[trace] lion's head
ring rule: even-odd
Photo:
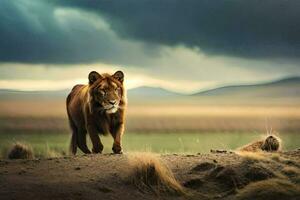
[[[113,74],[114,75],[104,74],[100,74],[97,72],[93,71],[89,73],[89,78],[88,76],[90,89],[89,91],[90,99],[92,106],[96,107],[96,108],[92,110],[105,110],[107,114],[108,113],[113,113],[117,112],[119,108],[123,106],[124,102],[124,86],[123,88],[124,75],[122,71],[118,71]]]

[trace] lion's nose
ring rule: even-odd
[[[115,105],[116,104],[116,100],[111,100],[108,102],[112,105]]]

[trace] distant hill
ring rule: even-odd
[[[0,99],[62,99],[66,98],[71,89],[52,91],[28,91],[6,90],[1,90],[0,88]],[[180,94],[175,93],[162,88],[156,87],[152,87],[142,86],[144,87],[140,87],[128,90],[127,93],[128,98],[134,99],[139,98],[159,98],[168,97],[179,96]]]
[[[209,90],[204,91],[193,94],[193,96],[227,96],[250,97],[300,97],[300,77],[291,77],[289,78],[283,79],[276,81],[266,83],[249,85],[238,85],[226,86]]]
[[[170,91],[163,88],[158,87],[154,87],[142,86],[143,87],[139,87],[128,90],[127,93],[128,98],[132,98],[149,97],[147,98],[156,97],[170,97],[177,96],[181,95],[181,94]]]
[[[129,99],[137,99],[141,98],[152,99],[168,99],[168,97],[198,96],[225,97],[267,97],[273,98],[282,97],[300,97],[300,77],[293,77],[275,81],[266,83],[249,85],[238,85],[226,86],[204,91],[200,92],[190,95],[186,95],[170,91],[166,89],[158,87],[152,87],[144,86],[131,89],[127,90],[127,95]],[[27,91],[5,90],[0,90],[0,99],[37,99],[35,100],[44,99],[65,99],[67,95],[71,89],[62,90],[54,91]]]
[[[9,90],[1,90],[0,88],[0,99],[14,99],[18,100],[27,99],[60,99],[65,98],[70,91],[71,90],[64,90],[46,91],[27,91]]]

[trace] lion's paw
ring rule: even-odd
[[[122,149],[120,145],[114,145],[112,148],[113,152],[116,154],[122,154]]]

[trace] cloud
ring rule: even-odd
[[[120,38],[110,29],[110,25],[99,16],[94,13],[76,9],[68,8],[63,8],[57,5],[52,4],[51,1],[33,0],[17,0],[13,1],[7,0],[2,0],[0,3],[0,25],[1,29],[0,34],[0,61],[5,62],[34,63],[62,64],[65,63],[90,63],[101,60],[103,62],[108,63],[132,65],[139,65],[149,60],[148,55],[151,49],[145,49],[143,43],[139,42],[130,42]]]
[[[209,57],[200,52],[183,47],[172,48],[168,47],[164,47],[161,51],[162,56],[152,60],[153,67],[137,67],[117,66],[109,64],[104,64],[100,62],[92,63],[90,65],[82,64],[44,64],[4,63],[0,64],[0,88],[26,90],[45,90],[68,89],[78,83],[87,84],[87,77],[89,72],[94,70],[100,73],[108,72],[113,73],[118,70],[124,71],[125,75],[125,80],[127,88],[131,88],[146,85],[166,88],[178,92],[189,93],[218,86],[237,84],[244,84],[261,82],[279,79],[283,77],[300,75],[298,65],[293,65],[289,63],[278,63],[256,60],[235,59],[226,57]],[[251,66],[260,66],[260,68],[254,68]]]
[[[176,81],[169,79],[164,79],[160,76],[153,76],[146,71],[143,72],[125,68],[117,68],[113,66],[94,63],[92,67],[87,67],[83,65],[76,65],[72,67],[56,65],[52,66],[47,66],[39,64],[28,64],[8,63],[10,64],[0,65],[0,89],[10,89],[26,91],[45,90],[53,90],[70,89],[76,84],[87,84],[88,80],[88,75],[90,71],[95,70],[101,73],[113,73],[118,70],[123,70],[125,74],[125,84],[127,89],[148,85],[156,87],[161,87],[180,92],[186,93],[194,91],[198,91],[199,88],[207,86],[212,86],[216,83],[213,81],[200,81],[191,79],[189,80],[180,80]],[[186,88],[186,84],[191,87]]]
[[[151,43],[175,46],[179,44],[183,44],[191,48],[197,47],[207,54],[212,55],[226,55],[238,57],[253,58],[272,58],[276,57],[297,59],[300,55],[300,41],[299,37],[300,31],[300,2],[291,0],[253,0],[249,1],[231,0],[224,0],[218,1],[208,0],[196,1],[198,0],[183,1],[179,0],[169,1],[154,0],[148,1],[138,1],[134,0],[118,1],[102,1],[86,0],[88,1],[74,0],[72,1],[64,0],[58,2],[63,5],[87,10],[98,14],[104,17],[109,23],[114,31],[120,36],[128,39],[145,41]]]
[[[121,69],[129,76],[127,80],[129,87],[143,85],[158,86],[177,91],[186,92],[221,85],[240,83],[253,83],[259,81],[264,81],[294,75],[300,75],[299,66],[300,45],[298,35],[300,27],[299,1],[289,1],[267,0],[263,2],[255,0],[251,1],[220,0],[216,1],[160,1],[156,0],[146,1],[128,0],[124,1],[76,0],[0,0],[0,88],[21,87],[25,90],[38,89],[46,85],[53,89],[70,87],[74,84],[86,80],[86,76],[91,69],[103,72]]]
[[[0,5],[0,62],[46,63],[89,63],[100,61],[105,63],[131,65],[143,67],[151,65],[151,59],[161,57],[161,48],[165,46],[172,47],[184,46],[190,49],[197,49],[209,56],[224,56],[261,59],[285,59],[298,61],[300,54],[300,41],[299,37],[300,29],[300,1],[269,0],[263,1],[257,0],[249,1],[229,0],[213,1],[209,0],[199,1],[167,1],[161,2],[160,0],[144,1],[128,0],[124,1],[78,0],[54,0],[50,1],[42,0],[1,0]]]

